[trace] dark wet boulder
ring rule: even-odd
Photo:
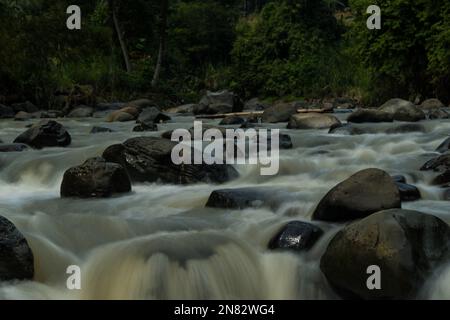
[[[221,125],[240,125],[246,122],[247,121],[243,118],[238,116],[229,116],[222,119],[222,121],[218,124]]]
[[[378,108],[379,111],[387,112],[393,116],[393,119],[397,121],[414,122],[426,119],[426,115],[421,109],[421,108],[408,101],[400,99],[391,99]]]
[[[421,194],[419,190],[416,186],[405,183],[397,182],[395,182],[395,183],[399,190],[400,194],[401,201],[407,202],[410,201],[415,201],[421,199]]]
[[[23,143],[28,145],[36,149],[40,149],[46,147],[65,147],[71,144],[71,136],[64,127],[64,126],[57,122],[52,120],[42,120],[20,135],[14,140],[14,143]]]
[[[139,124],[144,124],[157,123],[166,122],[171,120],[171,118],[163,113],[158,109],[155,107],[149,107],[151,108],[146,108],[142,111],[138,117],[137,122]]]
[[[295,114],[290,117],[289,122],[287,128],[290,129],[328,129],[333,126],[339,125],[340,121],[333,115],[317,113],[307,113],[303,114]]]
[[[0,104],[0,119],[14,118],[15,113],[12,107],[7,106]]]
[[[94,128],[93,126],[90,132],[91,134],[104,133],[108,133],[115,132],[112,129],[105,127],[94,126]]]
[[[86,106],[76,106],[67,116],[67,117],[72,118],[84,118],[91,117],[93,114],[94,110],[92,107]]]
[[[320,263],[321,270],[334,290],[343,298],[376,299],[414,299],[425,282],[442,262],[449,262],[450,234],[450,227],[442,220],[434,216],[415,211],[392,209],[376,213],[364,219],[346,226],[334,236],[322,257]],[[380,267],[381,290],[369,290],[367,285],[369,276],[367,272],[369,266],[376,266]]]
[[[431,185],[447,186],[446,187],[450,186],[450,154],[446,153],[436,158],[434,158],[426,162],[420,169],[422,171],[432,171],[440,173],[431,181]]]
[[[376,212],[382,210],[401,207],[400,193],[398,188],[390,176],[382,170],[373,168],[360,171],[353,175],[330,190],[319,203],[313,214],[313,220],[319,220],[333,222],[341,222],[363,218]]]
[[[268,249],[274,250],[279,249],[284,250],[305,251],[310,249],[317,241],[323,234],[323,231],[318,227],[310,223],[299,221],[292,221],[283,227],[270,241],[268,245]]]
[[[224,91],[212,92],[208,91],[205,96],[203,96],[200,102],[195,106],[193,111],[195,115],[202,114],[219,114],[235,112],[239,112],[243,110],[243,103],[236,94],[227,90],[222,90]]]
[[[34,259],[33,254],[25,238],[15,225],[5,218],[0,215],[0,282],[4,281],[21,280],[31,280],[34,276]]]
[[[355,126],[351,124],[347,124],[337,123],[330,127],[329,134],[353,135],[358,135],[366,133],[368,133],[363,129]]]
[[[392,114],[382,111],[374,109],[358,109],[352,113],[348,116],[347,121],[351,123],[372,123],[389,122],[393,122],[394,118],[393,118]]]
[[[443,153],[449,151],[450,147],[450,137],[444,141],[437,147],[436,152]]]
[[[398,188],[399,189],[401,201],[415,201],[421,199],[421,194],[418,188],[415,186],[407,183],[407,180],[405,176],[401,175],[395,175],[391,177],[394,182]]]
[[[154,131],[158,131],[158,128],[156,124],[154,123],[143,123],[139,124],[133,128],[133,132],[139,132]]]
[[[18,143],[6,144],[2,144],[0,140],[0,152],[21,152],[27,149],[28,149],[28,146],[26,144]]]
[[[292,115],[293,115],[297,113],[297,108],[294,104],[290,103],[279,103],[265,109],[263,114],[261,118],[263,122],[267,123],[271,123],[288,122]]]
[[[240,209],[251,208],[268,207],[275,209],[279,208],[284,203],[288,200],[294,200],[294,197],[282,190],[274,190],[273,188],[261,187],[249,187],[247,188],[225,189],[216,190],[211,193],[206,204],[206,207],[214,208],[233,209]]]
[[[426,131],[425,127],[424,126],[420,124],[413,123],[411,124],[403,124],[396,126],[392,128],[387,129],[386,133],[389,134],[400,134],[407,133],[422,132],[422,133]]]
[[[200,164],[184,164],[178,165],[173,163],[172,158],[172,149],[179,144],[163,138],[149,137],[138,137],[127,140],[122,144],[113,145],[109,147],[104,151],[103,156],[107,161],[121,164],[127,171],[132,181],[143,182],[153,182],[160,181],[164,183],[183,184],[187,184],[203,182],[223,183],[239,176],[237,172],[231,165],[208,165],[204,163]],[[197,151],[193,150],[191,154]]]
[[[105,197],[109,197],[115,194],[131,192],[131,182],[125,169],[120,164],[108,162],[105,159],[98,157],[89,159],[81,165],[69,169],[65,172],[61,186],[61,197],[98,198]]]

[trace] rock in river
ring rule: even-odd
[[[353,123],[366,123],[366,122],[370,123],[389,122],[393,122],[393,118],[392,114],[382,111],[374,109],[359,109],[349,115],[347,121]]]
[[[29,148],[28,147],[26,144],[18,143],[6,144],[2,144],[0,140],[0,152],[20,152],[25,150]]]
[[[71,136],[61,124],[55,121],[51,120],[44,120],[34,125],[29,129],[17,137],[14,141],[14,143],[23,143],[28,145],[36,149],[41,149],[45,147],[65,147],[71,144]]]
[[[333,126],[339,125],[340,121],[333,115],[316,113],[306,113],[304,114],[295,114],[291,116],[287,128],[290,129],[328,129]]]
[[[102,158],[98,157],[89,159],[81,165],[69,169],[65,172],[61,186],[61,197],[78,197],[82,198],[99,197],[109,197],[114,194],[130,192],[131,190],[131,182],[125,169],[120,164],[108,162]]]
[[[294,104],[290,103],[278,103],[273,106],[266,108],[262,116],[262,121],[266,123],[272,123],[285,122],[289,121],[290,117],[296,113],[297,112],[297,108]]]
[[[382,105],[378,110],[389,113],[393,116],[394,120],[399,121],[414,122],[426,119],[426,115],[421,109],[421,108],[408,101],[400,99],[391,99]]]
[[[132,181],[145,182],[153,182],[160,181],[164,183],[183,184],[206,182],[223,183],[239,176],[237,172],[231,165],[208,165],[204,163],[200,164],[185,164],[177,165],[172,162],[171,154],[173,149],[178,143],[163,138],[149,137],[138,137],[127,140],[122,144],[113,145],[109,147],[104,151],[103,156],[107,161],[121,164],[127,171]]]
[[[34,259],[33,254],[26,240],[19,230],[8,220],[0,215],[0,282],[4,281],[32,279],[34,275]]]
[[[345,298],[376,299],[414,299],[426,280],[436,268],[444,261],[449,261],[450,236],[450,227],[442,220],[434,216],[415,211],[392,209],[376,213],[364,219],[347,226],[336,234],[329,244],[320,262],[320,268],[330,284],[338,294]],[[368,267],[374,265],[380,268],[381,290],[369,290],[367,284],[369,276],[367,272]]]
[[[297,251],[309,250],[323,234],[323,231],[318,227],[310,223],[299,221],[292,221],[286,225],[273,237],[269,243],[268,247],[273,250],[276,249],[292,250]]]
[[[390,176],[385,172],[379,169],[370,168],[360,171],[331,189],[319,203],[313,214],[313,219],[332,222],[340,222],[363,218],[378,211],[388,209],[401,207],[400,191]]]

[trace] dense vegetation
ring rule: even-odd
[[[66,0],[0,0],[0,99],[28,99],[43,106],[53,107],[55,92],[70,91],[75,84],[91,86],[99,97],[106,99],[126,99],[143,95],[175,103],[196,101],[203,90],[232,89],[245,98],[253,97],[294,99],[299,97],[314,98],[338,96],[352,96],[373,105],[390,97],[415,98],[438,97],[446,102],[450,102],[450,2],[446,0],[390,0],[386,1],[366,0],[337,1],[333,0],[126,0],[80,0],[76,2],[82,8],[82,30],[70,31],[66,28],[66,8],[73,2]],[[366,26],[367,6],[378,3],[382,10],[382,30],[368,30]]]

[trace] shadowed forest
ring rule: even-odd
[[[80,0],[76,3],[82,10],[82,30],[68,30],[66,26],[67,8],[74,1],[28,0],[15,1],[0,0],[0,102],[7,105],[28,100],[42,109],[62,110],[67,104],[67,98],[74,89],[87,91],[99,101],[126,100],[144,96],[151,98],[164,108],[185,103],[196,103],[206,90],[230,89],[245,100],[257,97],[270,103],[278,99],[292,101],[300,99],[346,97],[354,99],[367,106],[378,106],[389,98],[396,97],[420,102],[428,98],[438,98],[446,104],[450,101],[450,1],[404,0],[379,1],[375,0],[162,0]],[[369,30],[366,25],[368,5],[379,5],[382,13],[382,30]]]

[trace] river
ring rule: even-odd
[[[364,124],[379,133],[355,135],[330,135],[327,130],[281,130],[292,137],[294,148],[280,152],[280,173],[275,176],[261,176],[258,165],[236,165],[240,175],[238,179],[219,186],[204,184],[181,186],[157,184],[134,184],[132,193],[107,199],[60,199],[59,190],[64,172],[70,167],[83,163],[87,158],[100,155],[109,146],[135,136],[158,136],[164,130],[193,127],[194,117],[175,117],[173,122],[159,125],[159,132],[132,133],[133,123],[104,123],[99,119],[59,119],[72,136],[72,144],[67,148],[52,148],[0,154],[0,214],[11,220],[26,237],[35,256],[35,280],[0,284],[0,299],[336,299],[319,269],[320,258],[330,239],[342,225],[317,223],[327,232],[310,251],[302,254],[268,251],[267,245],[272,236],[288,221],[297,220],[309,221],[316,205],[331,188],[357,171],[375,166],[392,174],[402,174],[421,190],[422,200],[403,203],[403,208],[417,210],[436,215],[450,224],[450,202],[442,200],[444,190],[429,185],[434,173],[418,171],[424,162],[435,156],[434,150],[450,134],[450,120],[422,121],[426,133],[385,134],[384,129],[394,124]],[[256,208],[241,210],[227,210],[203,208],[213,189],[265,186],[290,192],[296,200],[286,202],[276,209]],[[420,296],[427,299],[450,299],[450,263],[428,280]],[[10,142],[25,130],[26,122],[2,120],[0,124],[0,138],[5,142]],[[82,290],[68,290],[66,268],[70,265],[79,265],[82,272]],[[89,134],[93,125],[107,126],[113,129],[113,133]],[[219,121],[207,121],[215,125]]]

